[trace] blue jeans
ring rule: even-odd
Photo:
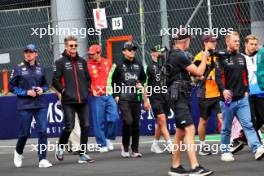
[[[93,124],[94,135],[96,139],[97,144],[98,144],[102,147],[106,147],[106,139],[114,140],[116,137],[116,127],[118,118],[119,118],[117,105],[113,97],[111,96],[91,96],[90,101],[91,99],[91,112]]]
[[[262,146],[261,145],[259,141],[255,130],[251,121],[251,117],[250,108],[249,104],[248,97],[244,97],[236,101],[231,102],[230,106],[226,108],[224,102],[220,101],[220,105],[223,118],[222,128],[221,135],[221,142],[222,148],[221,146],[222,153],[226,153],[230,151],[229,144],[230,146],[230,137],[232,124],[234,116],[236,116],[241,125],[243,129],[249,144],[251,147],[252,152],[255,153],[258,147]]]
[[[47,142],[47,108],[40,108],[40,109],[20,110],[19,113],[20,124],[19,135],[18,140],[16,146],[16,150],[18,154],[22,154],[27,140],[30,135],[31,124],[33,117],[35,118],[38,129],[38,149],[39,161],[46,158],[46,154]],[[41,146],[41,151],[40,149]]]

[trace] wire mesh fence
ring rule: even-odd
[[[85,14],[85,16],[75,19],[68,18],[69,22],[73,20],[78,21],[84,20],[87,28],[94,28],[93,9],[98,7],[105,8],[108,25],[108,29],[102,29],[101,41],[103,49],[103,55],[106,55],[105,41],[110,37],[125,35],[132,35],[135,42],[138,46],[137,56],[140,60],[144,54],[147,61],[150,57],[150,49],[157,44],[161,44],[162,39],[161,35],[161,30],[164,26],[164,22],[168,22],[167,28],[177,28],[182,25],[184,27],[192,15],[194,15],[189,24],[189,28],[200,28],[202,29],[209,28],[209,16],[211,16],[213,29],[230,28],[241,33],[241,42],[247,34],[253,33],[260,37],[262,42],[264,41],[263,35],[264,23],[264,0],[211,0],[211,14],[208,14],[208,7],[207,0],[205,0],[199,5],[200,0],[101,0],[97,1],[83,0],[74,0],[75,2],[82,1]],[[11,62],[8,64],[0,64],[0,70],[5,68],[10,71],[13,67],[23,59],[23,47],[29,43],[36,43],[40,50],[39,60],[47,70],[47,76],[50,83],[52,75],[51,69],[54,58],[54,48],[56,43],[52,36],[46,35],[41,38],[32,34],[31,28],[46,28],[54,22],[51,14],[53,7],[53,2],[58,0],[22,1],[13,0],[11,1],[1,1],[0,6],[0,53],[9,53]],[[194,54],[198,52],[202,47],[199,34],[191,41],[190,51]],[[123,30],[113,30],[111,24],[114,17],[122,17],[123,23]],[[121,57],[122,42],[113,44],[113,57],[117,58]],[[87,37],[84,43],[88,45],[99,42],[99,35],[92,35]],[[219,35],[218,48],[225,48],[224,36]],[[59,8],[69,8],[71,0],[65,0],[63,5]],[[241,43],[241,52],[243,49],[243,41]],[[143,2],[143,8],[140,7],[140,2]],[[145,50],[141,50],[143,46]]]

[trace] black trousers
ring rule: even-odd
[[[77,104],[69,104],[63,105],[64,117],[64,123],[65,127],[61,136],[60,137],[59,142],[60,147],[64,146],[60,144],[67,144],[68,142],[69,137],[74,127],[75,123],[75,113],[77,113],[79,119],[81,131],[80,142],[81,146],[81,150],[80,154],[86,153],[87,151],[88,134],[89,128],[89,117],[88,104],[86,103],[79,104],[75,103]]]
[[[254,127],[261,142],[261,137],[259,135],[258,130],[263,126],[264,122],[264,98],[260,97],[253,96],[249,96],[250,109],[251,113],[251,119]]]
[[[138,150],[139,144],[139,138],[140,130],[139,125],[140,127],[140,121],[141,109],[140,102],[139,102],[119,101],[118,105],[121,112],[122,122],[123,122],[122,127],[122,142],[125,152],[127,152],[129,151],[130,141],[130,136],[132,136],[132,143],[131,147],[132,151],[136,153],[140,151]]]

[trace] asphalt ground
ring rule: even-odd
[[[38,168],[38,157],[36,151],[32,151],[34,147],[30,144],[37,144],[37,139],[29,139],[23,155],[25,157],[22,168],[15,168],[13,164],[13,153],[16,142],[16,140],[0,140],[0,175],[3,176],[76,176],[166,176],[170,167],[172,156],[166,152],[159,154],[154,154],[150,152],[150,148],[153,138],[152,136],[140,137],[140,151],[144,156],[141,158],[122,158],[120,154],[120,144],[121,138],[118,138],[115,142],[115,150],[107,153],[89,152],[90,156],[94,158],[97,162],[90,164],[77,164],[78,156],[67,152],[66,151],[64,161],[60,162],[55,160],[53,151],[48,152],[48,159],[53,163],[53,167],[49,168]],[[260,161],[255,161],[254,156],[250,151],[248,145],[244,149],[236,154],[234,162],[222,162],[220,159],[220,153],[208,156],[197,156],[201,165],[214,171],[214,175],[219,176],[262,176],[264,169],[264,159]],[[219,144],[219,137],[215,136],[211,137],[209,136],[211,146]],[[186,153],[182,155],[183,166],[189,170],[189,165]],[[55,144],[58,139],[48,139],[51,143]],[[89,137],[89,143],[94,143],[95,139]],[[161,143],[161,148],[165,148],[164,147]]]

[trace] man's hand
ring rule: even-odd
[[[245,96],[248,97],[249,95],[249,93],[247,92],[245,92]]]
[[[116,103],[120,102],[119,101],[119,97],[118,96],[116,97],[115,98]]]
[[[227,101],[228,100],[232,99],[232,95],[230,91],[225,89],[223,92],[224,99]]]
[[[36,97],[37,95],[37,93],[33,90],[28,90],[27,93],[28,96],[32,97]]]
[[[151,106],[149,102],[148,101],[144,101],[144,108],[147,112],[148,111],[151,109]]]
[[[196,76],[195,79],[198,80],[204,80],[205,77],[203,76]]]
[[[144,88],[140,82],[139,82],[137,83],[136,84],[136,88],[139,89],[143,89]]]
[[[95,90],[93,90],[93,95],[96,96],[97,96],[97,91]]]
[[[204,51],[202,51],[202,55],[201,60],[204,62],[206,62],[208,57],[210,56],[210,53],[206,50]]]
[[[43,93],[43,89],[40,87],[36,87],[35,90],[37,94],[38,95],[42,95]]]

